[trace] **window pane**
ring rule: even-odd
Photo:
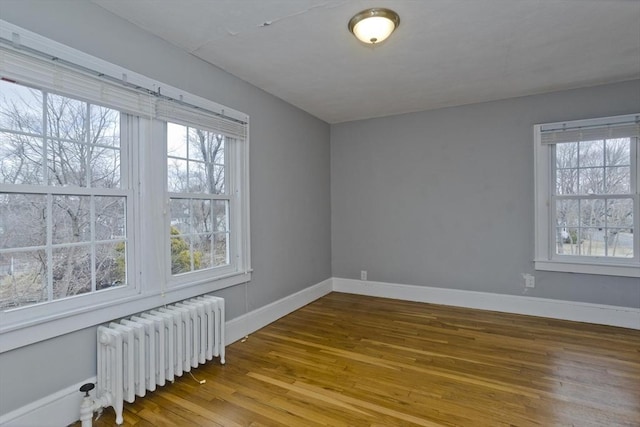
[[[213,236],[210,234],[203,234],[194,236],[193,241],[194,270],[198,270],[210,268],[214,266],[213,261],[213,255],[212,246]]]
[[[41,184],[43,179],[42,168],[42,154],[43,140],[39,138],[9,133],[7,132],[0,132],[0,182],[10,184]]]
[[[587,256],[605,256],[605,230],[601,228],[580,228],[581,250],[581,254]]]
[[[608,226],[613,227],[633,227],[633,199],[609,199],[607,202],[607,208]]]
[[[622,194],[631,192],[631,180],[630,167],[626,166],[622,166],[620,167],[610,167],[606,168],[606,187],[605,191],[610,194]]]
[[[579,220],[580,216],[579,211],[579,204],[578,200],[556,200],[556,225],[560,227],[575,227],[579,225]]]
[[[585,168],[579,170],[579,194],[602,194],[604,189],[604,168],[598,167],[594,167],[592,168]]]
[[[47,94],[47,135],[60,139],[82,142],[87,142],[88,122],[87,123],[88,107],[87,103],[62,96],[54,94]]]
[[[189,127],[188,130],[188,157],[190,160],[209,161],[208,154],[207,138],[209,133],[205,131]]]
[[[172,274],[179,274],[192,271],[191,262],[191,257],[190,238],[174,233],[172,228],[171,247],[171,270]]]
[[[100,147],[91,147],[90,159],[91,165],[91,187],[98,188],[121,188],[120,177],[120,150]]]
[[[52,249],[53,293],[54,299],[59,299],[79,294],[91,292],[92,288],[91,283],[91,249],[89,245],[58,248]]]
[[[214,194],[226,194],[225,180],[225,176],[226,168],[222,165],[215,165],[212,170],[213,176],[213,183],[211,193]]]
[[[579,228],[574,228],[556,227],[556,238],[557,254],[572,255],[579,255],[579,244],[580,240],[579,235]]]
[[[52,220],[53,224],[52,237],[53,244],[80,242],[91,241],[90,208],[90,196],[62,195],[54,195],[52,205]]]
[[[183,193],[188,191],[187,174],[187,161],[172,158],[168,158],[168,191],[171,192]]]
[[[214,231],[229,231],[229,202],[225,200],[216,200],[214,205],[215,213],[215,222],[216,220]]]
[[[112,197],[94,196],[95,210],[95,240],[103,240],[122,239],[126,237],[125,231],[126,217],[126,197]]]
[[[211,208],[211,200],[206,200],[192,199],[192,222],[193,220],[192,229],[193,233],[208,233],[212,231],[212,224],[213,224]]]
[[[74,186],[87,187],[87,182],[88,162],[90,161],[88,148],[86,144],[67,142],[56,140],[49,140],[47,143],[47,160],[49,179],[49,185],[58,186],[65,186],[70,185]]]
[[[631,138],[624,138],[622,139],[614,139],[606,140],[605,150],[606,158],[606,164],[609,166],[629,166],[631,163]]]
[[[0,127],[5,129],[18,131],[26,133],[42,135],[43,112],[42,111],[43,96],[40,90],[33,89],[3,80],[0,80]]]
[[[211,132],[193,128],[189,128],[189,159],[202,161],[208,163],[224,163],[224,136]]]
[[[556,168],[576,168],[578,165],[578,142],[574,143],[563,143],[555,145],[556,161]]]
[[[44,249],[35,251],[19,252],[8,252],[0,254],[0,309],[19,307],[42,302],[47,300],[46,276],[46,257]]]
[[[223,266],[229,264],[228,233],[223,234],[215,234],[215,245],[214,249],[215,253],[214,258],[214,262],[216,266]]]
[[[124,285],[126,282],[126,246],[125,242],[115,242],[111,243],[96,244],[95,252],[96,256],[96,290],[105,289]]]
[[[585,141],[579,143],[579,166],[583,167],[604,166],[604,141]]]
[[[604,200],[598,199],[593,200],[580,200],[581,220],[580,225],[584,227],[596,227],[600,228],[605,227],[605,216],[606,216]]]
[[[190,233],[190,225],[191,221],[190,216],[190,203],[189,199],[170,199],[171,223],[171,234],[186,234]]]
[[[578,193],[578,169],[561,169],[556,171],[556,195],[572,195]]]
[[[29,195],[5,193],[0,193],[0,248],[21,248],[26,247],[41,246],[46,244],[46,195]]]
[[[89,143],[93,144],[113,146],[114,147],[120,147],[120,112],[109,108],[95,105],[90,105],[90,128]]]
[[[633,248],[633,236],[632,229],[629,228],[625,229],[609,229],[607,237],[608,255],[613,257],[632,258],[634,257]]]
[[[187,158],[187,128],[184,126],[172,123],[167,123],[167,152],[168,156],[178,157],[183,158]]]
[[[207,173],[206,168],[204,163],[189,161],[189,175],[188,192],[195,193],[209,193],[207,183]]]

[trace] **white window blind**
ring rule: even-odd
[[[591,141],[635,137],[640,137],[640,116],[634,116],[630,115],[617,118],[611,118],[610,123],[601,123],[581,126],[580,124],[572,123],[568,125],[565,123],[557,123],[541,126],[541,144],[552,144],[585,141]]]
[[[55,60],[47,60],[35,57],[22,52],[15,52],[0,46],[0,77],[7,80],[38,88],[95,103],[137,116],[150,117],[155,113],[155,97],[151,94],[136,90],[126,86],[125,81],[121,84],[111,82],[70,67]]]
[[[236,139],[245,140],[247,135],[247,122],[228,117],[224,115],[161,95],[149,90],[135,87],[125,81],[126,75],[121,82],[90,70],[86,70],[40,54],[23,51],[16,51],[0,45],[0,78],[101,105],[134,115],[168,121],[173,121],[211,131]]]
[[[246,138],[247,130],[247,124],[244,122],[233,120],[202,109],[197,108],[171,100],[158,99],[156,105],[156,117],[160,120],[176,122],[221,134],[233,138],[243,140]]]

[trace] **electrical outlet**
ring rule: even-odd
[[[522,274],[524,280],[524,284],[525,288],[535,288],[535,276],[534,276],[530,274]]]
[[[361,270],[360,275],[360,280],[365,281],[367,280],[367,271],[365,270]]]

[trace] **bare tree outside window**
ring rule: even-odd
[[[17,307],[34,303],[54,300],[126,284],[126,196],[122,193],[121,170],[120,112],[115,110],[8,82],[2,81],[0,85],[0,308]]]

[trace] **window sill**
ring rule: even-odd
[[[161,306],[250,281],[252,273],[238,273],[229,276],[175,289],[168,289],[163,293],[155,291],[132,296],[84,307],[78,310],[54,314],[50,316],[40,318],[35,322],[0,325],[0,354],[21,347],[107,322]]]
[[[534,265],[536,270],[576,273],[627,277],[640,277],[640,266],[636,264],[608,264],[608,265],[588,263],[575,261],[543,260],[535,260]]]

